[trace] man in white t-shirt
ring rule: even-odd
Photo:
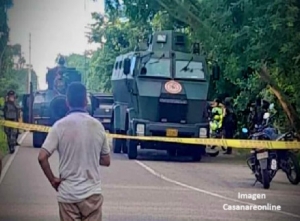
[[[59,205],[60,219],[64,221],[82,220],[89,221],[102,221],[102,211],[103,197],[101,193],[101,181],[100,166],[110,166],[110,151],[104,127],[99,121],[93,118],[86,112],[87,98],[87,94],[85,86],[80,83],[73,83],[68,87],[67,96],[67,104],[70,110],[66,116],[55,123],[51,129],[40,151],[38,158],[41,167],[52,186],[58,193],[58,201]],[[55,151],[58,151],[59,157],[59,178],[54,176],[49,164],[48,159]]]

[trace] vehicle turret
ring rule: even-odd
[[[165,51],[163,52],[172,51],[176,51],[186,53],[190,53],[190,47],[187,36],[186,34],[169,30],[170,31],[158,31],[153,34],[149,36],[147,44],[148,46],[148,50],[154,52],[158,51],[156,52]]]
[[[24,95],[23,105],[24,107],[24,112],[28,112],[28,111],[32,106],[33,119],[34,123],[42,125],[52,126],[55,122],[65,116],[69,108],[66,105],[66,91],[68,86],[73,82],[81,82],[81,74],[75,68],[66,66],[65,58],[62,56],[60,54],[56,60],[57,64],[54,68],[48,68],[46,75],[46,81],[48,85],[48,89],[33,92],[29,95]],[[47,133],[35,132],[33,134],[33,142],[35,147],[39,147],[42,145]],[[33,97],[33,102],[31,107],[30,107],[30,102],[27,101],[29,97]]]

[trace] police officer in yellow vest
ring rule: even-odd
[[[16,102],[16,93],[12,90],[10,90],[7,94],[5,103],[3,111],[4,113],[4,118],[5,120],[14,121],[18,122],[20,115],[20,110],[17,105]],[[18,130],[14,128],[5,127],[5,132],[7,136],[7,138],[10,154],[14,153],[16,144],[17,144]]]
[[[226,113],[224,105],[222,104],[220,99],[217,98],[212,102],[211,107],[212,107],[211,114],[210,127],[211,133],[216,131],[222,129],[223,125],[223,120]]]

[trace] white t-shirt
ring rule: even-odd
[[[51,154],[56,150],[59,152],[59,168],[60,178],[65,179],[60,185],[58,191],[58,201],[65,203],[73,203],[80,202],[94,194],[101,194],[100,159],[100,155],[105,155],[110,153],[110,151],[104,127],[100,122],[92,117],[88,113],[78,112],[73,112],[55,123],[49,132],[47,137],[42,147]]]

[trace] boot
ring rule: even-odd
[[[10,155],[11,153],[12,155],[15,151],[15,149],[14,145],[10,145],[9,148]]]

